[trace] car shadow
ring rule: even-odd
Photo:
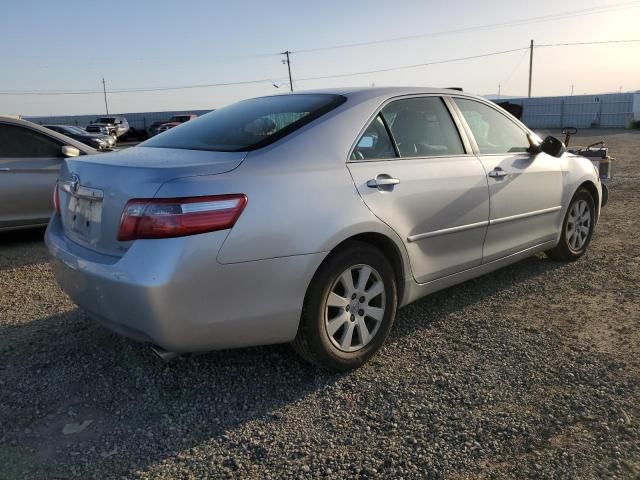
[[[40,228],[20,230],[4,232],[0,232],[0,271],[8,269],[18,268],[47,261],[48,256],[44,242],[44,237],[45,227]]]
[[[0,324],[0,378],[5,383],[0,393],[0,431],[4,431],[5,440],[22,452],[35,452],[24,459],[24,469],[36,468],[37,473],[62,474],[72,466],[78,469],[80,460],[91,463],[94,471],[106,471],[126,477],[204,443],[226,439],[228,433],[256,420],[266,424],[282,421],[287,406],[326,389],[350,375],[366,375],[362,370],[353,373],[335,374],[312,367],[299,359],[287,344],[223,351],[179,358],[166,364],[154,356],[147,346],[135,343],[111,333],[90,320],[82,311],[76,309],[28,323],[14,325]],[[418,329],[427,328],[489,295],[501,293],[526,280],[563,266],[539,255],[479,278],[430,295],[399,311],[395,326],[388,341],[394,344]],[[93,421],[86,430],[75,435],[63,435],[62,430],[67,423]],[[64,467],[51,467],[51,462],[61,450],[81,451],[77,458],[66,455]],[[114,456],[129,455],[130,467],[125,471],[113,471],[126,463],[111,464],[112,451]],[[120,451],[118,445],[136,446],[136,451]],[[376,369],[375,361],[363,369]],[[255,444],[245,448],[261,448]]]

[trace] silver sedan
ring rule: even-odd
[[[41,227],[47,224],[53,209],[52,190],[59,175],[59,171],[64,158],[98,153],[95,149],[69,137],[23,119],[0,116],[0,231]]]
[[[397,308],[435,291],[481,275],[544,250],[555,260],[574,261],[586,252],[600,213],[602,190],[598,174],[588,159],[565,152],[564,144],[551,136],[543,141],[520,122],[491,102],[459,91],[418,88],[383,88],[307,92],[250,99],[215,111],[120,153],[66,159],[55,194],[57,210],[45,234],[58,282],[71,298],[104,325],[128,337],[155,345],[159,352],[192,352],[290,341],[304,358],[327,369],[342,370],[358,367],[380,349],[392,326]]]

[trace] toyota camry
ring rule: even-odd
[[[600,213],[602,192],[599,176],[588,159],[566,152],[562,142],[550,136],[543,140],[500,107],[484,99],[452,89],[402,88],[370,88],[305,92],[250,99],[217,110],[168,131],[137,146],[108,156],[92,155],[65,159],[54,195],[56,209],[45,234],[57,280],[73,300],[99,322],[132,339],[152,344],[157,351],[180,353],[288,342],[311,363],[334,370],[357,368],[381,348],[393,324],[397,309],[430,293],[476,277],[539,252],[561,261],[575,261],[587,251]]]

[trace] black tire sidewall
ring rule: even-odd
[[[310,285],[305,304],[301,327],[305,329],[304,333],[313,356],[321,366],[335,370],[346,370],[358,367],[374,355],[380,348],[386,339],[394,321],[397,304],[397,288],[394,272],[390,264],[384,255],[376,249],[366,244],[356,244],[333,254],[319,270]],[[385,287],[385,313],[378,331],[372,341],[361,349],[354,352],[344,352],[338,349],[332,344],[326,331],[324,320],[324,309],[326,300],[337,277],[350,267],[359,264],[365,264],[374,268],[380,275]]]

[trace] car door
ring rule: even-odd
[[[28,127],[0,122],[0,229],[4,228],[43,224],[47,222],[53,209],[52,196],[54,185],[58,175],[62,160],[61,143]]]
[[[481,264],[483,243],[489,216],[489,198],[485,170],[460,133],[443,99],[436,96],[420,96],[394,100],[385,105],[366,128],[354,148],[348,166],[359,193],[370,210],[397,233],[405,243],[415,280],[422,284]]]
[[[487,263],[497,259],[555,239],[560,223],[563,182],[560,160],[544,153],[529,154],[529,132],[497,107],[474,99],[455,98],[454,101],[462,116],[487,175],[490,194],[490,220],[483,251],[483,262]]]

